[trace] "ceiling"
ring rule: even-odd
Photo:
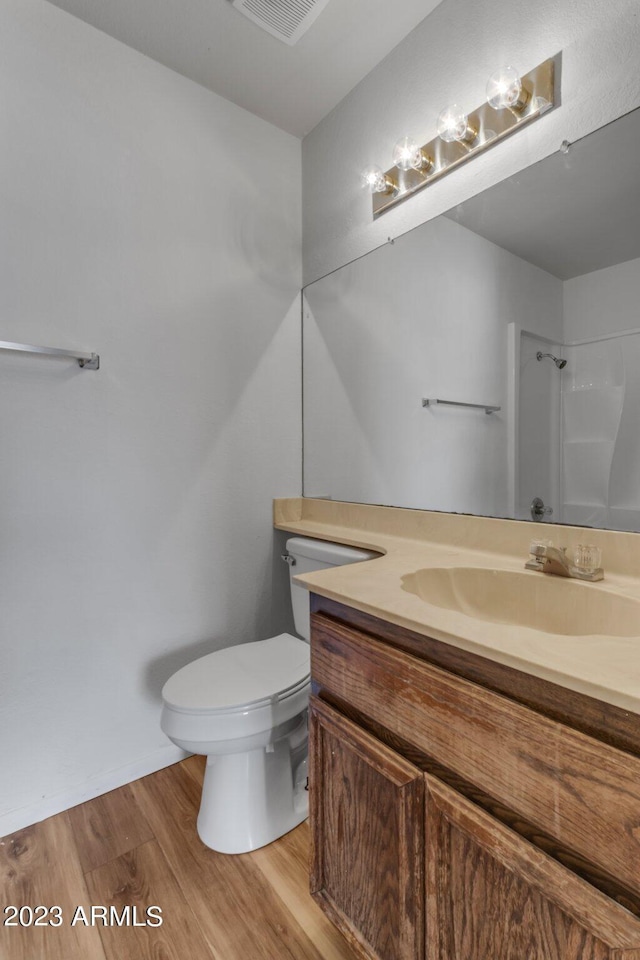
[[[261,29],[232,6],[230,0],[48,0],[56,6],[297,137],[303,137],[319,123],[367,73],[371,71],[442,0],[331,0],[296,46],[289,46]]]
[[[559,152],[472,198],[448,212],[447,216],[489,240],[564,280],[640,257],[640,178],[638,174],[638,155],[640,148],[640,110],[635,110],[572,145],[566,154]]]

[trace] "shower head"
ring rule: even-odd
[[[566,366],[567,362],[565,359],[560,359],[549,353],[543,353],[539,350],[536,354],[536,359],[540,361],[544,358],[548,358],[552,360],[555,364],[558,369],[562,370]]]

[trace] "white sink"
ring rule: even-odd
[[[469,567],[438,567],[420,569],[402,578],[402,588],[434,606],[447,609],[481,620],[535,629],[550,634],[570,636],[605,635],[620,637],[640,637],[640,602],[611,592],[598,585],[535,572],[522,572]]]

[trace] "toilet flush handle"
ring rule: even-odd
[[[286,562],[289,566],[295,566],[296,564],[296,560],[294,556],[287,554],[283,554],[285,555],[281,555],[281,559]]]

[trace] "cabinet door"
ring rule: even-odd
[[[317,616],[313,622],[312,677],[324,692],[348,704],[373,723],[396,732],[417,751],[451,771],[597,867],[633,893],[640,896],[640,759],[537,713],[531,709],[379,641],[359,631]]]
[[[426,960],[640,960],[640,921],[625,909],[435,778],[426,776]]]
[[[424,778],[418,769],[316,697],[310,700],[310,810],[312,841],[311,892],[360,956],[377,960],[422,960],[424,953]]]

